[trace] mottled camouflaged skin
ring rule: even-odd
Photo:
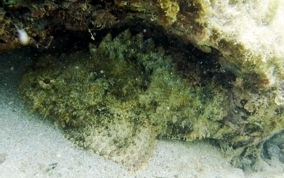
[[[160,47],[156,47],[151,39],[144,39],[142,34],[133,35],[127,30],[113,38],[109,33],[98,46],[90,45],[90,52],[76,52],[64,58],[59,60],[51,55],[42,57],[36,64],[27,69],[22,78],[20,88],[24,98],[31,106],[32,110],[37,111],[50,118],[63,128],[66,137],[78,145],[92,150],[96,153],[123,165],[128,171],[135,171],[141,168],[149,159],[155,147],[156,137],[164,137],[191,141],[191,140],[211,138],[217,140],[225,152],[234,156],[239,156],[243,152],[244,158],[255,153],[259,156],[259,146],[267,136],[282,128],[279,124],[283,123],[282,111],[276,115],[272,112],[278,107],[260,94],[250,95],[242,90],[236,80],[232,89],[225,89],[217,82],[213,80],[203,81],[203,85],[198,85],[194,82],[202,79],[192,70],[178,70],[177,55],[166,55],[164,49]],[[241,158],[237,157],[232,161],[239,166],[244,165]],[[270,122],[273,117],[275,122]],[[254,161],[259,157],[255,157]]]

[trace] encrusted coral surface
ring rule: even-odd
[[[211,138],[219,142],[225,152],[234,157],[233,162],[239,166],[243,166],[245,158],[254,154],[259,155],[261,146],[265,139],[275,132],[281,130],[284,123],[282,108],[273,102],[273,92],[253,94],[244,90],[242,82],[237,79],[231,87],[227,87],[223,84],[230,81],[220,82],[217,74],[210,78],[203,78],[203,72],[197,72],[199,65],[193,62],[194,57],[187,53],[180,53],[170,50],[167,55],[162,47],[156,47],[152,39],[144,39],[142,34],[131,36],[130,32],[127,30],[112,38],[109,33],[98,46],[90,44],[90,52],[78,52],[60,60],[51,55],[43,57],[23,74],[20,88],[24,97],[30,104],[33,110],[37,110],[45,116],[53,119],[58,125],[62,126],[67,138],[80,145],[123,165],[130,171],[135,171],[145,164],[150,157],[155,145],[156,137],[164,137],[189,141],[199,139]],[[240,159],[239,154],[245,155]],[[257,156],[252,161],[257,161]],[[217,67],[217,71],[221,69]]]

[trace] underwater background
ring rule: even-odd
[[[1,86],[1,113],[0,168],[4,177],[8,176],[67,177],[73,175],[88,177],[95,174],[99,177],[260,177],[282,176],[283,172],[284,154],[283,118],[284,91],[283,54],[284,34],[279,30],[284,25],[281,15],[284,4],[277,1],[258,3],[244,2],[250,8],[249,12],[239,1],[215,2],[177,0],[141,1],[104,1],[98,2],[84,1],[44,1],[40,2],[24,1],[2,1],[0,8],[0,20],[2,24],[2,30],[0,34]]]

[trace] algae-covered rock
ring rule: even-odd
[[[140,17],[159,24],[166,30],[168,34],[176,36],[185,42],[193,44],[201,50],[209,52],[213,49],[217,49],[221,54],[219,61],[223,70],[228,70],[232,72],[239,78],[246,81],[242,83],[244,88],[266,90],[274,88],[275,97],[274,95],[275,102],[279,105],[284,104],[283,89],[283,82],[284,76],[283,72],[284,44],[284,23],[283,19],[284,5],[283,1],[277,0],[264,0],[256,2],[253,0],[230,0],[226,1],[220,0],[213,1],[197,0],[166,0],[153,2],[150,0],[142,1],[132,1],[125,4],[120,2],[126,2],[123,0],[117,0],[116,3],[124,8],[138,11],[147,14]],[[176,7],[174,8],[164,8],[166,7]]]
[[[141,21],[147,25],[151,24],[156,27],[162,27],[168,35],[172,35],[178,38],[185,43],[190,43],[202,50],[208,52],[215,50],[219,51],[221,55],[219,61],[223,70],[228,70],[232,72],[239,78],[245,81],[243,86],[252,89],[268,90],[274,87],[275,101],[278,105],[284,104],[283,89],[283,82],[284,76],[283,72],[284,34],[283,30],[284,26],[283,16],[284,3],[280,0],[263,0],[255,2],[255,0],[229,0],[225,1],[221,0],[210,1],[206,0],[160,0],[156,1],[148,0],[135,0],[129,1],[123,0],[91,2],[87,1],[46,1],[10,0],[8,1],[3,1],[0,10],[0,21],[2,25],[0,32],[0,51],[18,47],[20,44],[16,34],[20,30],[25,30],[30,39],[30,43],[34,46],[48,48],[52,42],[54,38],[60,36],[59,31],[71,30],[76,31],[86,31],[90,32],[93,39],[95,39],[94,35],[100,29],[116,28],[131,24],[135,25],[136,21]]]
[[[203,51],[210,52],[215,49],[221,54],[218,60],[223,70],[230,71],[243,81],[243,87],[251,89],[268,90],[273,88],[275,102],[279,105],[284,105],[283,88],[283,83],[284,75],[283,71],[284,37],[284,23],[283,19],[284,5],[283,1],[277,0],[264,0],[256,2],[253,0],[229,0],[225,1],[221,0],[210,1],[204,0],[160,0],[156,1],[148,0],[136,0],[130,1],[122,0],[93,2],[85,1],[43,1],[12,0],[8,1],[3,1],[3,5],[0,8],[0,21],[2,25],[0,33],[0,50],[6,50],[20,46],[19,40],[15,34],[21,30],[25,30],[29,38],[32,45],[39,47],[48,48],[56,37],[61,36],[59,33],[66,30],[90,32],[93,39],[97,31],[102,29],[119,28],[130,24],[135,25],[138,20],[148,26],[150,25],[163,28],[167,35],[175,36],[185,43],[191,43]]]

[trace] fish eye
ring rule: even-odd
[[[50,84],[50,79],[46,78],[42,81],[46,84]]]

